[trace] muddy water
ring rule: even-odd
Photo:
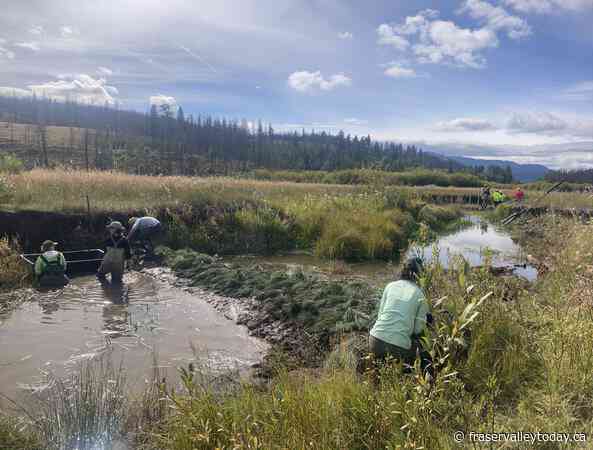
[[[61,376],[82,359],[95,357],[108,351],[116,364],[123,361],[129,383],[133,386],[143,382],[153,365],[153,355],[157,354],[159,364],[168,374],[169,379],[178,379],[176,372],[178,366],[186,366],[191,362],[214,372],[237,370],[244,373],[255,363],[260,362],[267,348],[266,344],[248,336],[246,328],[238,326],[232,321],[224,317],[206,302],[205,293],[194,294],[144,273],[131,273],[126,275],[123,286],[101,285],[94,276],[76,278],[64,290],[42,293],[32,290],[23,291],[15,295],[27,295],[31,301],[24,302],[16,309],[0,317],[0,392],[12,397],[17,396],[21,390],[42,387],[40,371],[50,371]]]

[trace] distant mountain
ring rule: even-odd
[[[510,166],[515,179],[522,182],[529,182],[537,180],[544,177],[550,170],[550,169],[543,165],[537,164],[519,164],[511,161],[499,160],[491,160],[477,159],[460,156],[446,156],[450,159],[468,167],[475,166],[485,166],[483,167],[494,166],[503,167]]]

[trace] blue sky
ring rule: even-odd
[[[423,1],[252,0],[180,1],[133,0],[79,1],[5,0],[0,18],[0,95],[26,95],[37,94],[97,103],[119,103],[125,108],[146,111],[151,102],[181,105],[187,114],[208,114],[272,122],[277,129],[311,128],[371,135],[377,139],[413,142],[446,153],[544,163],[553,167],[593,166],[593,0],[483,0]]]

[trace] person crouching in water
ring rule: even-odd
[[[111,283],[122,283],[125,265],[125,261],[131,258],[131,250],[128,240],[124,234],[125,229],[121,222],[115,221],[106,226],[109,233],[109,238],[105,241],[103,246],[105,251],[105,255],[99,268],[97,276],[102,281],[106,280],[106,274],[111,273]]]
[[[41,247],[41,254],[37,259],[34,266],[36,281],[39,287],[59,288],[64,286],[70,282],[66,274],[67,264],[64,255],[55,249],[58,243],[50,240],[45,240]]]
[[[431,319],[428,304],[422,291],[416,283],[423,267],[422,262],[418,257],[407,260],[403,267],[400,280],[388,284],[383,293],[379,308],[378,318],[370,332],[369,341],[369,352],[374,355],[375,361],[381,362],[390,357],[394,360],[400,361],[404,364],[413,365],[418,351],[422,354],[422,349],[418,337],[426,329],[427,321]]]

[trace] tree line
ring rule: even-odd
[[[38,147],[40,165],[49,165],[47,126],[60,126],[83,130],[77,144],[70,142],[66,151],[83,155],[84,166],[102,169],[113,168],[144,174],[179,174],[188,175],[218,173],[231,173],[256,169],[326,171],[367,168],[390,171],[402,171],[414,168],[422,168],[471,173],[500,182],[512,182],[512,172],[499,168],[469,168],[447,158],[423,151],[417,146],[375,141],[369,136],[353,136],[342,131],[335,134],[313,131],[277,131],[269,124],[201,115],[185,115],[183,109],[172,110],[169,105],[153,105],[147,113],[121,110],[108,105],[98,106],[35,97],[23,98],[14,97],[0,97],[0,118],[9,123],[24,123],[33,125],[34,135],[28,144]]]
[[[566,169],[557,170],[548,172],[545,176],[545,180],[550,182],[554,182],[563,181],[570,183],[593,184],[593,168],[589,168],[587,169],[565,170]]]

